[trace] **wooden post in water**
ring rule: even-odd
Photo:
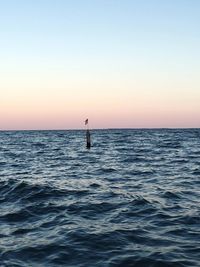
[[[86,145],[87,149],[90,149],[91,145],[91,141],[89,128],[88,130],[87,128],[86,135]]]
[[[91,148],[91,140],[89,126],[88,119],[85,120],[85,125],[87,125],[86,136],[86,148],[89,149]]]

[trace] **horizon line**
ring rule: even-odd
[[[200,127],[110,127],[112,128],[108,127],[110,128],[90,128],[90,130],[144,130],[148,130],[170,129],[168,130],[173,129],[200,129]],[[61,129],[57,128],[59,129],[0,129],[0,132],[24,131],[83,131],[87,129],[83,128],[79,128]]]

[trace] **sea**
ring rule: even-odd
[[[85,130],[39,131],[0,131],[0,267],[55,267],[59,266],[78,267],[193,267],[200,266],[200,129],[106,129],[104,130],[91,130],[92,149],[86,149]]]

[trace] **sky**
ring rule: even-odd
[[[200,127],[200,15],[200,0],[63,0],[0,0],[0,130],[41,129],[83,129],[85,118],[89,118],[90,128],[181,128]]]

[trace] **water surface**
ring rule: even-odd
[[[200,129],[171,129],[145,130],[100,130],[92,131],[92,148],[88,151],[85,146],[85,131],[30,131],[0,132],[0,266],[17,267],[37,266],[102,267],[123,267],[136,266],[140,267],[185,266],[200,266]]]

